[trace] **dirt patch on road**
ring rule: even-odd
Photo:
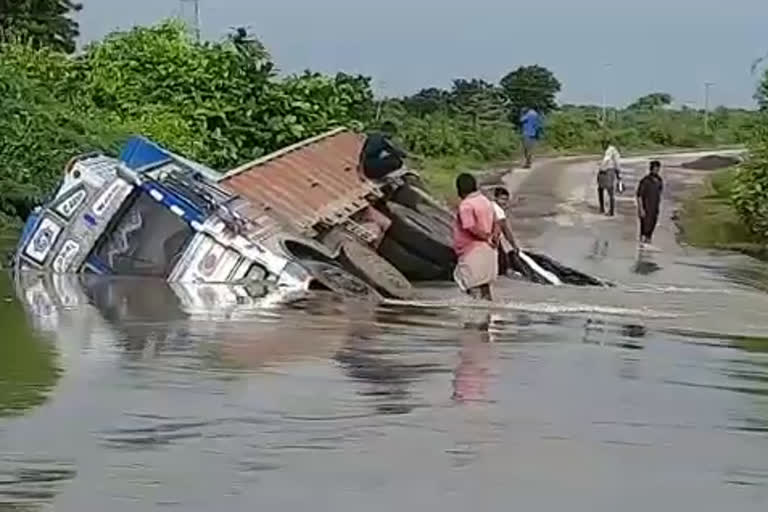
[[[688,169],[709,171],[727,168],[727,167],[731,167],[740,163],[740,161],[737,157],[720,155],[708,155],[692,161],[681,164],[681,167]]]

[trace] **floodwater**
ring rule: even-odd
[[[0,510],[112,511],[393,510],[554,510],[587,511],[709,510],[768,511],[768,304],[766,266],[745,257],[684,249],[675,244],[672,227],[662,224],[656,243],[661,251],[637,253],[630,223],[600,218],[585,208],[571,215],[566,204],[526,241],[565,262],[616,282],[613,289],[555,288],[505,280],[499,287],[489,332],[461,328],[469,306],[449,285],[422,289],[420,301],[376,305],[345,303],[320,295],[290,306],[262,308],[244,290],[219,286],[183,287],[148,281],[26,276],[15,282],[0,277]]]

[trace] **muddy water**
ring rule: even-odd
[[[422,289],[420,301],[374,307],[319,296],[288,307],[259,308],[235,290],[220,287],[182,288],[149,281],[80,281],[73,278],[0,280],[0,510],[188,510],[510,510],[627,510],[765,511],[768,505],[768,299],[764,266],[742,257],[694,251],[676,246],[669,225],[661,225],[657,252],[637,253],[630,223],[599,218],[585,208],[559,210],[528,242],[578,267],[616,281],[617,287],[608,290],[542,287],[507,280],[499,288],[490,332],[461,329],[467,305],[450,286]]]

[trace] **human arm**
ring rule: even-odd
[[[646,187],[646,181],[644,177],[640,182],[637,188],[636,195],[636,199],[638,215],[641,219],[645,217],[644,198],[645,191]]]
[[[618,150],[614,147],[613,149],[612,156],[613,167],[618,171],[620,170],[621,166],[621,156]]]
[[[484,223],[478,221],[478,217],[473,206],[464,202],[459,206],[458,213],[460,226],[478,240],[483,241],[488,241],[492,238],[493,232],[493,223],[489,226],[485,226]]]
[[[516,252],[520,250],[516,242],[512,232],[505,218],[501,220],[497,221],[500,229],[502,233],[512,247],[513,251]]]
[[[496,231],[506,239],[512,247],[514,251],[518,250],[514,237],[507,221],[507,217],[503,207],[494,201],[493,206],[496,226]]]

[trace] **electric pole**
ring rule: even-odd
[[[705,82],[704,87],[705,85],[705,101],[704,124],[704,128],[705,134],[709,134],[709,120],[710,98],[710,88],[715,84],[712,82]]]
[[[377,106],[375,119],[377,122],[381,120],[380,119],[382,112],[383,105],[386,99],[385,90],[386,86],[386,82],[382,80],[378,80],[378,85],[379,93],[380,97],[377,103]]]
[[[180,0],[181,6],[182,17],[184,21],[190,24],[194,32],[196,40],[199,42],[201,38],[201,23],[200,4],[200,0]],[[192,20],[187,19],[185,6],[191,4],[192,10]]]
[[[611,65],[606,63],[604,66],[604,72],[602,88],[602,109],[601,117],[602,125],[605,126],[607,122],[607,90],[608,76]]]

